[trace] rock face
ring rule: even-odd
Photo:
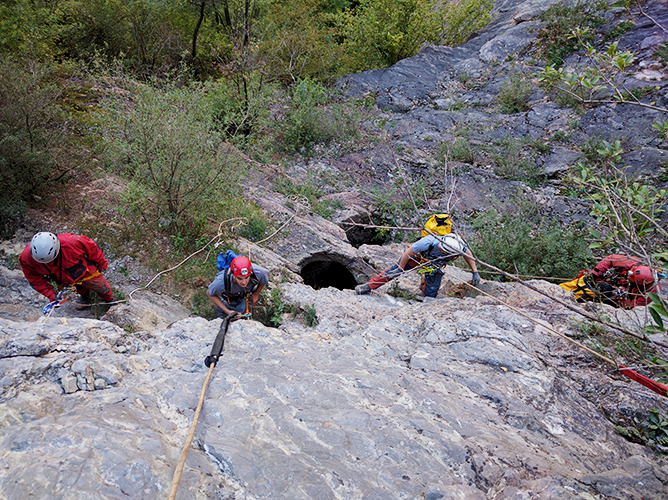
[[[215,368],[176,498],[481,498],[660,498],[668,482],[668,461],[618,436],[598,404],[587,399],[581,384],[617,400],[622,394],[634,408],[666,408],[665,400],[638,385],[628,384],[595,359],[575,368],[569,361],[578,351],[558,336],[488,297],[406,302],[378,292],[366,297],[331,288],[316,291],[302,283],[281,284],[286,302],[313,305],[320,323],[313,329],[291,319],[279,330],[251,321],[233,322],[229,329],[222,359]],[[107,322],[88,319],[52,318],[33,322],[0,321],[0,497],[14,499],[31,497],[104,498],[154,498],[166,496],[207,370],[203,363],[222,322],[189,317],[157,331],[129,333]],[[524,303],[523,311],[547,324],[568,324],[569,312],[541,296],[505,285],[495,285],[509,303]],[[541,282],[540,287],[560,294],[558,287]]]
[[[527,499],[665,498],[668,481],[668,460],[617,435],[614,425],[655,409],[668,415],[668,400],[620,376],[614,368],[570,342],[582,317],[550,299],[571,300],[561,288],[544,282],[531,282],[548,296],[514,285],[484,283],[478,296],[452,291],[470,274],[448,266],[439,300],[417,301],[388,295],[389,284],[364,297],[351,290],[305,285],[320,273],[349,273],[357,282],[395,261],[405,245],[352,245],[341,227],[258,186],[252,196],[285,227],[261,246],[240,240],[237,246],[272,271],[272,286],[280,287],[285,306],[310,311],[312,328],[285,313],[280,330],[252,321],[236,321],[230,326],[222,359],[215,367],[176,498],[273,499]],[[208,371],[203,363],[222,323],[191,316],[166,296],[142,292],[114,307],[100,320],[66,305],[49,319],[39,315],[45,301],[28,286],[20,272],[0,269],[0,498],[152,499],[166,497]],[[572,111],[535,99],[529,112],[503,116],[491,106],[505,75],[488,70],[530,44],[538,15],[554,1],[497,1],[495,21],[484,32],[460,48],[432,47],[394,67],[347,77],[341,85],[354,96],[373,91],[386,117],[392,143],[406,145],[402,161],[419,172],[435,142],[455,140],[450,127],[469,123],[482,131],[471,140],[483,143],[505,135],[538,138],[568,126]],[[481,160],[458,184],[462,211],[473,211],[522,182],[491,178]],[[638,131],[656,118],[623,106],[592,109],[581,120],[581,129],[593,133],[622,129],[626,119]],[[370,178],[379,183],[392,177],[388,147],[348,155],[351,179]],[[628,158],[632,168],[654,170],[665,157],[665,143],[638,133]],[[548,184],[535,191],[545,207],[573,221],[583,217],[587,209]],[[552,148],[542,160],[546,173],[555,178],[577,158],[578,131],[570,143]],[[347,205],[334,220],[365,222],[363,182],[355,192],[327,194]],[[624,42],[657,45],[645,20]],[[397,296],[410,297],[419,279],[413,274],[397,279]],[[604,310],[626,324],[643,324],[645,313]],[[485,85],[450,92],[465,73],[480,79]],[[112,261],[109,272],[124,272],[134,263],[126,259]],[[661,2],[646,3],[658,20],[666,17]],[[457,100],[475,105],[465,112],[454,108]],[[346,173],[346,158],[338,164]]]
[[[620,164],[630,176],[642,176],[658,188],[666,188],[668,184],[662,173],[665,166],[668,142],[652,126],[666,120],[665,112],[627,104],[605,104],[577,113],[573,108],[553,103],[554,96],[537,87],[535,76],[547,63],[539,62],[533,45],[540,25],[539,16],[559,1],[547,0],[506,0],[495,2],[495,19],[478,35],[460,47],[427,47],[421,53],[389,67],[346,76],[338,84],[351,97],[373,96],[378,109],[377,114],[366,122],[368,130],[380,133],[396,152],[396,162],[388,155],[388,146],[377,146],[332,160],[332,164],[353,177],[365,193],[371,186],[391,182],[394,166],[399,165],[408,177],[419,174],[430,180],[434,195],[431,205],[455,214],[460,221],[511,198],[528,175],[498,173],[495,157],[515,147],[514,158],[523,158],[544,181],[522,195],[541,203],[544,215],[555,215],[567,223],[588,218],[588,209],[578,200],[559,196],[561,177],[583,159],[585,146],[601,140],[621,141],[623,150]],[[653,97],[645,100],[665,109],[668,104],[666,89],[668,77],[658,51],[668,39],[664,29],[668,22],[667,2],[651,0],[643,4],[644,15],[628,17],[626,10],[610,7],[595,42],[598,51],[604,51],[612,41],[618,42],[620,51],[631,50],[637,57],[630,74],[620,81],[626,88],[649,92]],[[527,98],[527,112],[504,113],[498,99],[500,90],[514,78],[531,83],[534,92]],[[614,39],[603,38],[622,21],[633,24],[633,29]],[[581,52],[567,57],[566,64],[572,68],[587,61]],[[449,152],[448,172],[437,159],[437,147]],[[455,146],[467,144],[467,155],[455,155]],[[457,184],[444,182],[445,173],[453,173]],[[475,177],[475,190],[469,187]]]

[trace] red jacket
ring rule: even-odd
[[[644,306],[651,303],[651,299],[647,296],[647,293],[658,293],[660,286],[657,281],[649,288],[640,288],[634,283],[628,281],[628,272],[635,266],[641,263],[637,260],[626,255],[612,254],[600,261],[592,271],[592,274],[598,279],[607,282],[628,292],[628,295],[624,297],[617,297],[613,299],[616,304],[623,308],[628,309],[638,306]]]
[[[99,270],[103,271],[107,269],[108,263],[103,252],[93,240],[87,237],[70,233],[65,233],[57,236],[60,243],[60,251],[55,260],[45,264],[39,263],[32,257],[29,243],[25,248],[19,258],[20,265],[25,276],[34,289],[45,296],[51,301],[55,300],[56,293],[49,280],[63,286],[78,283],[91,276]]]

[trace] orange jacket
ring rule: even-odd
[[[51,262],[45,264],[39,263],[32,257],[29,243],[19,257],[19,262],[26,278],[34,289],[45,296],[51,301],[55,300],[56,293],[53,287],[49,282],[54,282],[59,285],[69,285],[79,283],[95,274],[98,270],[103,271],[107,269],[108,262],[99,246],[91,239],[87,237],[70,233],[64,233],[57,236],[60,243],[60,251],[57,257]]]

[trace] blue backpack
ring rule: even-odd
[[[229,268],[232,260],[238,256],[240,256],[233,251],[228,249],[225,253],[220,253],[217,258],[216,264],[217,268],[221,271],[225,270]]]

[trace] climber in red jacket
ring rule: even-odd
[[[596,292],[604,301],[616,306],[628,309],[638,306],[644,306],[650,303],[651,299],[646,295],[650,293],[658,293],[660,289],[658,273],[647,266],[642,264],[637,260],[627,255],[612,254],[607,256],[598,263],[591,272],[588,280],[585,276],[585,283]]]
[[[57,236],[49,232],[38,232],[20,255],[19,260],[23,273],[34,289],[48,298],[51,303],[56,299],[56,291],[51,283],[55,283],[58,287],[74,286],[83,300],[87,300],[90,292],[94,292],[104,301],[113,301],[112,289],[100,272],[106,270],[109,264],[99,246],[90,238],[70,233],[61,234]]]

